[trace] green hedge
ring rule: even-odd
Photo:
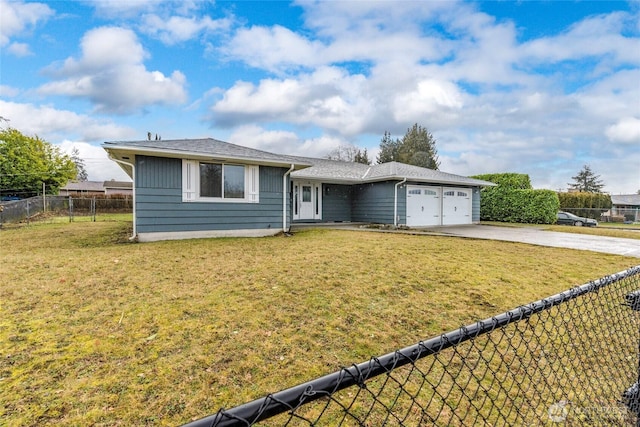
[[[494,183],[503,188],[518,189],[532,189],[530,178],[527,174],[509,173],[498,173],[494,174],[486,174],[473,176],[472,178],[480,179]]]
[[[555,223],[560,204],[557,193],[551,190],[532,190],[529,176],[524,174],[505,173],[503,174],[491,174],[479,175],[472,177],[499,184],[495,187],[487,187],[482,189],[481,196],[481,220],[517,223],[550,224]]]
[[[560,209],[580,216],[592,218],[599,220],[602,213],[612,208],[612,203],[611,198],[609,194],[582,192],[572,192],[570,193],[558,193],[560,204]]]

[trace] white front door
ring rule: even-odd
[[[440,225],[440,211],[441,207],[440,200],[440,193],[441,189],[438,187],[428,187],[424,186],[408,185],[407,190],[406,217],[406,225],[415,227]]]
[[[443,225],[472,224],[472,189],[468,188],[443,188]]]
[[[307,181],[299,181],[293,180],[293,220],[322,220],[322,187],[320,183],[315,183]]]

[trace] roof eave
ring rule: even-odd
[[[481,187],[496,186],[496,184],[488,182],[472,182],[461,180],[446,180],[434,178],[424,178],[408,176],[398,175],[394,175],[392,176],[374,177],[362,180],[361,182],[369,182],[392,181],[396,180],[399,181],[406,179],[407,181],[416,182],[435,184],[441,185],[443,184],[458,185],[466,186]]]
[[[311,164],[293,160],[289,161],[284,159],[279,161],[268,159],[244,156],[222,155],[217,155],[210,153],[206,153],[178,150],[164,150],[155,148],[143,147],[134,147],[119,145],[109,145],[109,143],[105,143],[101,146],[108,152],[118,159],[123,160],[131,160],[122,158],[124,154],[137,155],[145,155],[158,157],[187,159],[200,160],[230,162],[237,162],[245,164],[250,164],[281,167],[289,167],[293,164],[295,170],[301,169],[312,166]]]

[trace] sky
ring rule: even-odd
[[[529,174],[534,188],[564,191],[586,164],[605,183],[603,190],[612,194],[634,194],[640,190],[640,1],[293,1],[172,1],[148,0],[26,1],[0,0],[0,115],[8,125],[30,136],[37,135],[69,154],[77,148],[91,180],[129,179],[100,146],[105,141],[144,140],[149,132],[165,140],[208,137],[277,153],[321,157],[346,144],[365,149],[375,162],[384,131],[399,139],[415,123],[428,129],[435,138],[441,171],[462,175],[510,172]]]

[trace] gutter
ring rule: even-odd
[[[394,189],[394,227],[397,227],[398,219],[397,210],[398,200],[397,198],[398,188],[401,184],[406,183],[407,179],[406,176],[403,180],[395,184]]]
[[[287,201],[288,197],[287,196],[288,192],[287,187],[287,178],[290,174],[295,169],[295,165],[291,164],[290,168],[283,176],[283,223],[282,227],[283,233],[287,233],[287,218],[286,213]]]
[[[136,203],[136,196],[135,173],[135,165],[132,163],[117,159],[109,152],[109,158],[117,163],[126,165],[131,167],[132,173],[132,181],[133,179],[132,188],[133,215],[133,228],[132,235],[129,239],[131,242],[137,238]]]

